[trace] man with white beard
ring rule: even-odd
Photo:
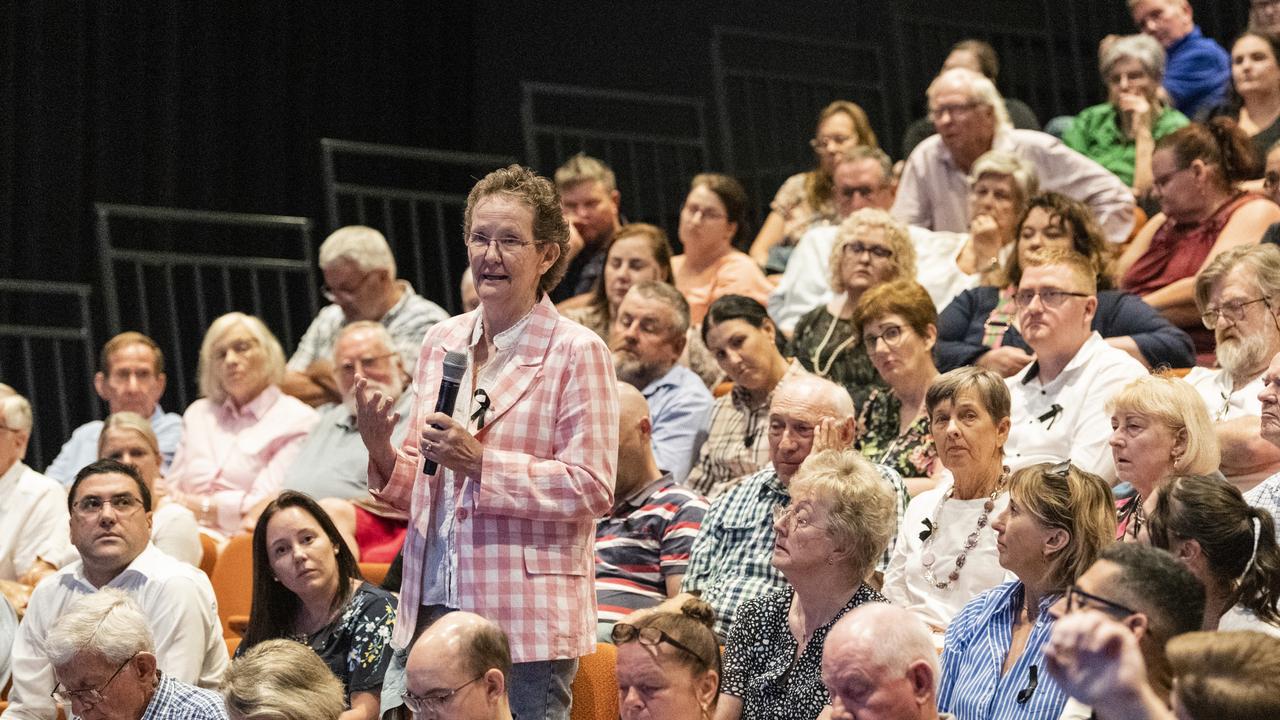
[[[1272,359],[1280,349],[1280,247],[1269,244],[1237,247],[1219,254],[1195,279],[1196,303],[1206,326],[1215,332],[1218,369],[1194,368],[1185,378],[1202,394],[1214,423],[1222,453],[1221,471],[1230,480],[1245,490],[1280,469],[1280,449],[1259,436],[1261,405],[1258,396],[1263,389],[1262,377]]]

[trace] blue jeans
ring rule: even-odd
[[[579,665],[577,658],[519,663],[515,664],[508,682],[508,695],[513,716],[522,719],[570,720],[571,686]]]

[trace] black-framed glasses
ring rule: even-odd
[[[1265,303],[1269,310],[1270,306],[1267,297],[1262,297],[1246,301],[1234,301],[1223,304],[1217,307],[1211,307],[1201,314],[1202,322],[1207,329],[1215,329],[1220,319],[1224,317],[1234,322],[1239,322],[1243,319],[1248,306],[1258,303]]]
[[[863,339],[863,343],[868,353],[874,352],[876,345],[879,340],[883,340],[888,347],[896,347],[902,340],[904,336],[902,327],[897,325],[887,325],[883,329],[880,335],[868,334],[864,334]]]
[[[95,496],[85,497],[73,504],[73,509],[77,515],[86,518],[93,518],[99,516],[107,504],[119,515],[130,515],[144,506],[141,499],[131,494],[123,493],[105,499]]]
[[[95,706],[103,700],[103,693],[106,689],[125,667],[131,663],[138,653],[135,653],[117,668],[113,674],[101,685],[95,688],[90,688],[79,690],[72,690],[62,689],[60,681],[49,695],[57,702],[70,707],[73,702],[78,701],[82,707],[88,707]]]
[[[869,198],[882,188],[881,187],[865,186],[837,186],[835,190],[838,196],[844,198],[852,198],[856,196],[860,196],[864,198]]]
[[[894,257],[894,251],[890,248],[884,246],[867,244],[860,241],[854,241],[848,243],[843,246],[842,251],[844,255],[855,257],[859,256],[865,253],[879,259],[886,260]]]
[[[1120,619],[1139,613],[1124,605],[1081,590],[1076,584],[1070,584],[1066,591],[1066,607],[1068,614],[1080,609],[1089,608],[1099,610]]]
[[[439,694],[427,696],[418,696],[406,691],[402,693],[401,698],[405,705],[415,716],[434,714],[440,710],[454,695],[484,677],[484,673],[448,691]]]
[[[501,255],[513,255],[525,247],[540,244],[535,240],[525,240],[512,236],[497,238],[492,238],[473,232],[466,240],[467,246],[473,250],[482,253],[486,253],[491,245],[496,245]]]
[[[611,636],[614,645],[621,645],[637,639],[642,645],[655,647],[663,642],[688,654],[703,664],[710,665],[704,658],[692,649],[676,640],[660,629],[652,626],[639,628],[627,623],[617,623],[612,627]]]
[[[1034,299],[1038,296],[1045,307],[1054,308],[1061,306],[1068,297],[1090,297],[1090,293],[1085,293],[1048,288],[1042,289],[1027,288],[1018,290],[1014,295],[1014,301],[1020,307],[1025,308],[1030,306]]]

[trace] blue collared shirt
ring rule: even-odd
[[[1231,59],[1224,48],[1213,39],[1205,37],[1198,26],[1194,26],[1191,32],[1165,49],[1167,57],[1163,85],[1173,100],[1176,108],[1187,116],[1192,117],[1202,109],[1212,107],[1223,100],[1230,78]]]
[[[676,483],[685,482],[706,438],[714,399],[700,378],[685,366],[675,364],[666,374],[650,383],[641,391],[648,402],[652,425],[651,445],[659,468],[671,473]]]
[[[69,487],[79,470],[98,459],[98,444],[104,421],[94,420],[77,428],[51,464],[45,470],[43,474]],[[152,428],[157,437],[162,458],[162,473],[167,472],[182,435],[182,417],[175,413],[167,413],[157,404],[150,419]]]

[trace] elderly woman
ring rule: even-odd
[[[1114,507],[1110,489],[1102,479],[1064,462],[1054,466],[1044,462],[1015,471],[1009,479],[1009,505],[994,521],[1000,565],[1017,577],[988,591],[969,602],[951,622],[945,637],[938,707],[962,720],[1015,716],[1032,720],[1057,720],[1067,699],[1057,683],[1043,672],[1043,649],[1055,621],[1049,609],[1072,582],[1094,562],[1103,548],[1113,541],[1115,524]]]
[[[672,250],[666,234],[661,228],[647,223],[632,223],[621,227],[616,233],[607,250],[601,277],[590,293],[572,298],[561,305],[565,316],[586,326],[608,343],[610,330],[622,299],[633,284],[644,281],[672,282],[671,262]]]
[[[1154,506],[1156,491],[1173,477],[1179,475],[1206,475],[1216,473],[1221,458],[1217,437],[1203,400],[1190,384],[1179,378],[1162,375],[1152,375],[1134,379],[1107,402],[1113,430],[1110,443],[1118,481],[1130,483],[1136,494],[1117,503],[1117,538],[1138,538],[1145,518]]]
[[[1158,41],[1147,35],[1139,34],[1121,37],[1104,46],[1099,59],[1099,71],[1108,91],[1107,102],[1086,108],[1078,114],[1063,137],[1065,144],[1102,165],[1131,187],[1136,197],[1142,197],[1153,185],[1151,162],[1155,141],[1189,123],[1189,119],[1163,99],[1161,91],[1166,54]]]
[[[731,294],[745,295],[765,304],[773,286],[750,257],[734,248],[742,242],[748,230],[746,215],[748,203],[745,188],[735,179],[723,174],[705,173],[694,177],[680,214],[678,237],[685,253],[673,257],[671,261],[675,286],[685,295],[690,305],[691,321],[695,326],[701,323],[711,303],[720,297]]]
[[[1016,327],[1016,306],[1012,296],[1021,278],[1022,268],[1032,256],[1057,249],[1068,249],[1086,257],[1096,270],[1098,282],[1098,305],[1091,328],[1148,366],[1190,367],[1195,361],[1190,338],[1171,324],[1140,299],[1124,292],[1107,289],[1111,284],[1105,272],[1107,253],[1106,241],[1087,206],[1060,194],[1046,192],[1033,197],[1015,225],[1016,249],[1008,258],[999,283],[964,291],[939,314],[938,366],[944,371],[973,364],[989,368],[1009,378],[1031,361],[1030,349]]]
[[[220,687],[230,720],[257,720],[261,718],[276,720],[339,720],[344,716],[342,685],[319,658],[302,644],[286,639],[264,641],[236,658],[227,669]]]
[[[621,720],[708,720],[714,712],[720,685],[721,667],[720,649],[714,630],[714,612],[709,604],[694,597],[684,601],[679,610],[649,613],[613,626],[612,639],[617,648],[616,666]]]
[[[882,592],[891,601],[911,610],[940,634],[954,617],[973,597],[1003,582],[1007,574],[999,562],[992,520],[1003,512],[1008,503],[1008,472],[1003,463],[1003,445],[1009,434],[1011,401],[1007,386],[999,375],[983,368],[965,367],[941,375],[931,383],[924,399],[939,462],[950,472],[951,478],[913,498],[906,511]]]
[[[240,530],[244,514],[260,501],[280,491],[285,472],[300,450],[303,440],[319,417],[313,409],[300,401],[281,392],[279,385],[286,369],[280,344],[259,318],[234,311],[214,320],[201,344],[198,376],[202,398],[193,403],[183,415],[183,436],[166,480],[169,498],[191,510],[202,527],[230,536]]]
[[[813,309],[797,322],[791,346],[804,369],[845,386],[859,407],[864,403],[872,386],[880,382],[852,322],[853,311],[864,291],[883,282],[916,276],[915,251],[904,226],[882,210],[869,208],[854,212],[841,225],[831,254],[830,283],[836,294],[830,301]]]
[[[816,718],[831,701],[819,675],[824,641],[831,626],[850,610],[866,602],[885,602],[885,598],[866,583],[895,530],[896,516],[894,495],[874,467],[854,451],[825,450],[808,456],[790,483],[791,504],[775,511],[776,542],[772,562],[791,587],[745,602],[739,610],[725,646],[723,683],[715,720],[735,720],[739,718]]]
[[[1256,630],[1280,637],[1280,549],[1277,545],[1273,518],[1268,511],[1250,506],[1236,487],[1216,477],[1192,475],[1175,478],[1156,491],[1154,505],[1148,515],[1147,537],[1152,545],[1172,552],[1206,587],[1204,630]]]
[[[936,453],[925,406],[926,391],[938,373],[931,354],[936,340],[936,310],[925,289],[913,280],[905,279],[879,285],[863,294],[852,316],[856,337],[862,338],[865,350],[882,381],[890,389],[873,388],[861,409],[855,446],[871,461],[894,469],[903,477],[912,496],[931,488],[942,468]]]
[[[425,335],[414,383],[421,391],[410,418],[408,437],[398,450],[390,441],[397,420],[392,401],[357,379],[358,429],[370,455],[369,484],[376,496],[414,517],[404,544],[403,591],[393,644],[405,649],[431,620],[453,608],[473,612],[499,623],[508,633],[515,665],[510,685],[512,710],[520,717],[567,718],[576,658],[594,652],[596,632],[592,546],[595,519],[612,506],[619,420],[613,363],[607,346],[591,331],[559,315],[546,293],[558,283],[567,266],[568,230],[553,184],[526,168],[514,165],[487,174],[470,192],[464,216],[464,235],[480,301],[479,310],[434,325]],[[457,402],[450,413],[433,411],[446,364],[455,368],[463,362]]]
[[[790,251],[808,228],[816,224],[835,223],[838,219],[835,205],[833,176],[840,152],[855,146],[879,147],[865,110],[853,102],[837,99],[819,113],[814,138],[809,141],[819,164],[812,170],[789,177],[779,189],[770,206],[771,211],[751,246],[750,256],[760,266],[771,272],[783,272]]]
[[[1231,56],[1232,60],[1231,83],[1228,96],[1225,102],[1204,114],[1204,120],[1216,117],[1227,117],[1234,121],[1248,137],[1255,157],[1260,165],[1268,149],[1280,139],[1280,37],[1269,33],[1249,30],[1239,36],[1232,45]]]

